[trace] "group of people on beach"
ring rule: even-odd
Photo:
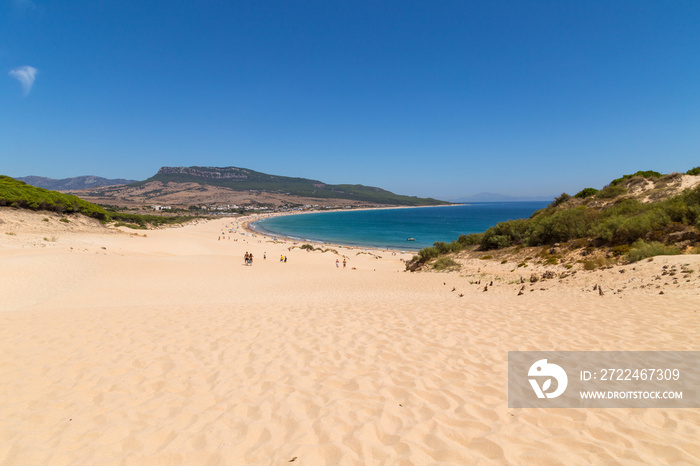
[[[252,265],[253,261],[253,253],[248,253],[247,251],[244,256],[244,264],[247,265]],[[266,253],[267,252],[263,253],[263,259],[266,259]]]

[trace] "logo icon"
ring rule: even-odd
[[[535,362],[530,368],[528,372],[528,376],[533,377],[548,377],[544,381],[541,388],[537,379],[530,378],[529,381],[538,398],[555,398],[561,395],[566,389],[568,382],[568,378],[566,372],[558,365],[547,362],[547,359],[542,359]],[[552,377],[557,381],[556,389],[552,392],[547,392],[551,387]]]

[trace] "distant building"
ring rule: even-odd
[[[167,206],[153,205],[152,208],[157,211],[167,210],[171,210],[172,208],[171,206]]]

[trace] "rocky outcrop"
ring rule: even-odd
[[[244,169],[233,167],[219,168],[221,167],[163,167],[158,171],[158,175],[181,175],[192,176],[200,178],[215,180],[235,180],[243,181],[248,180],[250,176],[250,172]]]

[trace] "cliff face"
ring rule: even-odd
[[[249,179],[251,174],[249,170],[233,167],[219,168],[221,167],[163,167],[158,171],[157,175],[181,175],[213,180],[239,180],[243,181]]]

